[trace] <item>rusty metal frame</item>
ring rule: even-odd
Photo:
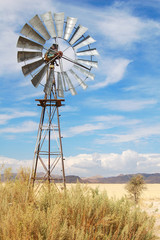
[[[63,99],[58,99],[57,96],[57,92],[55,80],[54,78],[53,80],[52,90],[50,96],[47,96],[47,94],[45,94],[44,99],[37,99],[35,100],[39,103],[37,105],[42,107],[41,115],[39,125],[36,144],[35,148],[33,161],[32,170],[30,178],[30,185],[33,187],[39,188],[39,185],[35,186],[35,183],[43,183],[47,181],[50,184],[52,181],[55,185],[55,181],[58,180],[58,181],[62,180],[63,185],[65,190],[66,186],[65,172],[64,165],[64,161],[62,144],[61,129],[60,130],[59,107],[63,106],[65,100]],[[52,177],[52,173],[55,168],[55,172],[56,170],[56,165],[57,165],[60,160],[61,162],[62,179],[57,179],[56,179]],[[45,173],[43,177],[37,177],[37,168],[40,163],[43,168],[45,172]],[[58,151],[51,151],[52,146],[51,145],[51,134],[52,134],[57,145]],[[48,148],[46,151],[42,150],[43,144],[48,142]],[[48,162],[44,164],[43,156],[48,156]],[[56,136],[55,131],[58,131],[58,137]],[[44,124],[46,119],[47,121],[47,125]],[[55,127],[54,122],[58,123]],[[54,156],[54,159],[52,159],[52,156]]]

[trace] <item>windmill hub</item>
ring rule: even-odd
[[[56,62],[56,59],[61,59],[63,55],[63,52],[62,51],[58,51],[58,46],[57,44],[53,44],[45,54],[44,58],[46,62],[48,62],[52,63]]]

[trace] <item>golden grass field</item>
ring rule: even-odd
[[[36,194],[36,189],[28,189],[28,180],[23,171],[15,182],[7,180],[5,183],[0,183],[0,239],[5,240],[30,240],[32,239],[37,240],[41,239],[52,240],[69,240],[73,239],[78,240],[103,239],[114,240],[128,240],[132,239],[139,240],[155,240],[160,239],[160,196],[159,194],[160,184],[148,184],[137,206],[134,202],[122,197],[128,196],[124,184],[67,184],[67,191],[63,191],[62,184],[51,184],[50,187],[47,183],[42,185],[38,183],[35,187],[41,188]],[[153,215],[157,221],[154,225]],[[102,193],[105,189],[106,193]],[[26,200],[26,195],[28,199]]]
[[[155,225],[155,229],[156,235],[158,235],[160,240],[160,184],[146,184],[146,189],[143,193],[140,200],[140,205],[141,209],[147,212],[150,216],[152,215],[154,216],[156,220]],[[95,190],[98,186],[99,192],[106,191],[109,198],[119,199],[126,195],[127,195],[127,191],[125,189],[125,185],[127,184],[88,184],[88,186],[94,188]],[[67,187],[69,187],[73,184],[67,184]]]

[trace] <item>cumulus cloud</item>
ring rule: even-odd
[[[132,173],[140,173],[145,172],[147,173],[156,172],[160,170],[160,154],[144,154],[138,153],[132,150],[126,150],[119,154],[117,153],[112,153],[104,154],[100,153],[88,154],[81,154],[74,156],[67,157],[65,163],[66,169],[66,173],[69,174],[76,174],[82,176],[91,176],[96,175],[111,176],[119,174]]]
[[[0,156],[0,171],[2,167],[2,170],[6,168],[10,168],[10,167],[12,168],[12,172],[17,172],[17,170],[21,167],[27,167],[31,168],[32,164],[32,160],[18,160],[14,158],[10,158],[5,156]]]
[[[78,175],[82,177],[86,177],[96,175],[101,175],[105,177],[118,175],[118,174],[141,173],[151,173],[160,171],[160,154],[147,154],[139,153],[129,149],[124,151],[121,153],[110,153],[106,154],[100,153],[86,154],[82,154],[71,156],[65,158],[65,165],[66,175]],[[30,167],[31,169],[32,164],[32,160],[19,160],[3,156],[0,156],[0,166],[4,165],[4,168],[11,167],[14,172],[20,167]],[[39,162],[38,171],[45,171]],[[58,166],[58,171],[60,170],[60,166]]]

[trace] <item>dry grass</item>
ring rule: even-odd
[[[154,230],[156,234],[159,238],[160,240],[160,184],[146,184],[146,190],[143,191],[139,205],[142,210],[146,211],[149,216],[153,216],[155,219],[155,226]],[[100,192],[106,191],[109,198],[112,198],[116,200],[120,199],[125,196],[127,196],[127,192],[125,189],[125,184],[88,184],[88,186],[94,189],[98,188]],[[68,184],[68,188],[72,185]]]
[[[52,185],[50,193],[47,186],[41,191],[38,198],[34,194],[34,192],[30,191],[30,197],[29,201],[25,201],[28,189],[27,184],[27,175],[21,172],[21,177],[14,182],[9,180],[4,184],[0,184],[0,240],[35,240],[39,239],[48,240],[126,240],[153,240],[157,239],[153,232],[154,221],[152,217],[148,217],[147,214],[131,204],[126,198],[115,200],[108,198],[106,193],[99,192],[97,188],[93,189],[85,185],[77,184],[74,186],[70,186],[67,191],[59,191]]]

